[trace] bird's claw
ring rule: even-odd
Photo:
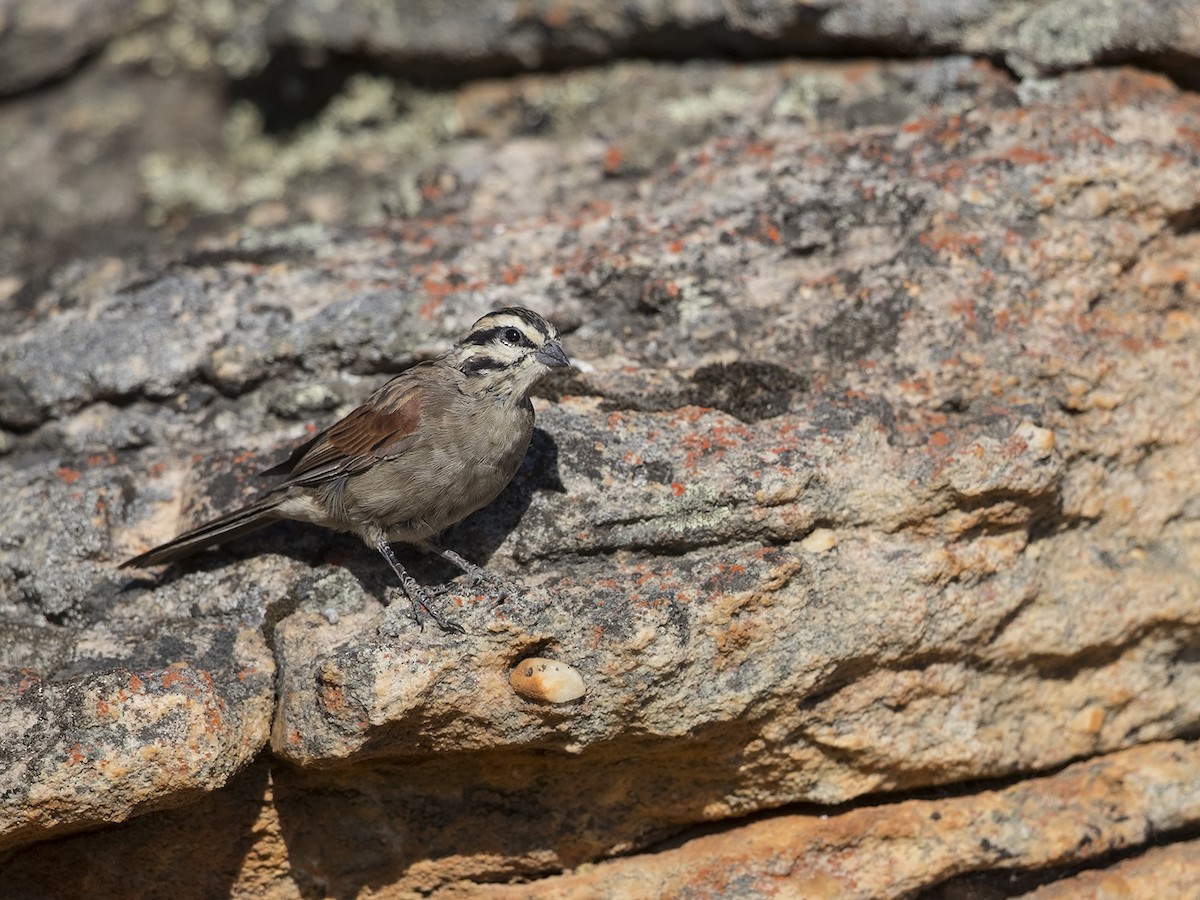
[[[394,622],[398,612],[400,617],[409,618],[418,626],[419,631],[424,632],[424,621],[426,617],[434,622],[443,633],[455,633],[463,635],[467,633],[463,626],[448,619],[435,610],[428,601],[445,591],[421,591],[421,597],[415,597],[403,591],[409,602],[409,616],[397,611],[386,618],[393,624],[386,623],[380,626],[380,634],[387,637],[395,637],[399,633]]]
[[[437,612],[424,600],[410,597],[411,614],[419,629],[423,632],[424,625],[422,613],[430,619],[440,628],[443,633],[456,633],[465,635],[466,631],[461,625],[447,619]]]

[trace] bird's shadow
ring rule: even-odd
[[[311,566],[331,564],[345,568],[356,578],[364,591],[389,604],[400,587],[385,560],[355,536],[293,521],[281,521],[167,567],[157,578],[133,578],[124,588],[165,586],[194,571],[211,571],[223,568],[232,560],[249,558],[264,553],[279,553]],[[483,568],[524,516],[538,490],[566,493],[559,470],[558,446],[551,434],[535,427],[526,456],[513,479],[495,500],[448,530],[435,542],[460,554]],[[424,586],[431,588],[449,583],[463,572],[445,560],[402,543],[394,546],[400,563]]]

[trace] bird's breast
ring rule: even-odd
[[[493,500],[512,479],[525,456],[533,430],[533,409],[475,402],[468,410],[450,410],[430,421],[423,421],[421,439],[398,457],[380,462],[367,471],[348,480],[345,489],[346,499],[368,517],[391,532],[394,540],[417,539],[437,534]]]

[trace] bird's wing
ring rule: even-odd
[[[426,391],[411,369],[384,385],[363,404],[295,450],[285,462],[261,473],[265,475],[289,475],[284,486],[311,484],[362,471],[380,461],[401,454],[417,440]]]

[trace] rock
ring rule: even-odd
[[[65,75],[123,31],[140,23],[139,4],[130,0],[100,0],[96,2],[69,0],[49,5],[32,0],[6,0],[0,10],[0,96],[36,87],[48,81]]]
[[[387,60],[407,73],[442,62],[474,75],[608,59],[627,55],[678,56],[681,46],[713,53],[753,56],[769,49],[795,56],[817,52],[849,55],[864,47],[893,47],[909,53],[962,52],[1002,58],[1022,75],[1043,75],[1101,62],[1108,58],[1164,64],[1171,56],[1195,60],[1200,44],[1191,25],[1198,10],[1193,2],[1174,4],[1147,15],[1122,4],[1085,5],[1075,0],[1051,0],[1032,4],[1020,17],[988,3],[905,3],[898,0],[868,4],[831,0],[815,4],[765,3],[751,5],[714,2],[678,3],[667,0],[640,0],[617,7],[601,2],[499,2],[482,14],[471,4],[406,5],[383,13],[367,2],[335,10],[314,0],[278,0],[266,20],[266,39],[274,45],[360,53]]]
[[[236,118],[239,153],[160,159],[147,169],[150,217],[252,217],[263,229],[178,237],[185,253],[79,258],[7,287],[0,369],[6,515],[0,531],[0,724],[12,738],[0,894],[38,896],[68,883],[154,897],[178,870],[212,872],[176,894],[466,893],[509,880],[617,893],[640,866],[667,885],[756,882],[839,892],[848,882],[830,861],[845,849],[875,893],[932,891],[939,885],[1083,886],[1081,864],[1153,888],[1133,862],[1186,844],[1200,817],[1190,796],[1200,715],[1197,342],[1200,102],[1161,75],[1121,67],[1025,80],[980,61],[946,55],[934,61],[632,62],[426,91],[375,76],[348,79],[306,126],[285,137]],[[483,311],[512,302],[554,317],[580,370],[543,384],[531,453],[503,496],[444,537],[448,547],[527,587],[500,605],[413,550],[401,557],[466,629],[461,637],[416,630],[386,566],[356,539],[286,522],[150,579],[116,571],[120,560],[260,490],[256,473],[402,368],[441,350]],[[322,24],[313,6],[280,3],[244,34],[251,43],[288,34],[309,51],[362,37],[363,7]],[[507,679],[526,658],[568,661],[590,690],[579,703],[529,704]],[[689,23],[783,48],[805,6],[759,16],[696,5]],[[965,34],[991,48],[1013,38],[985,9],[943,10],[900,46],[906,54]],[[1126,41],[1183,53],[1176,7],[1136,20],[1107,10],[1078,22]],[[859,49],[889,33],[855,8],[829,4],[819,18]],[[797,851],[787,866],[724,852],[741,836]],[[520,40],[573,40],[599,12],[572,6],[562,34]],[[489,12],[493,29],[549,15],[537,5]],[[403,55],[390,19],[363,53]],[[451,27],[434,18],[437,54],[458,53]],[[704,872],[683,851],[696,842],[722,865]],[[218,822],[237,851],[196,844]],[[289,226],[298,209],[316,210],[331,226]],[[647,19],[663,38],[685,12]],[[1025,47],[1056,49],[1045,33],[1024,33]],[[604,35],[648,33],[622,17]],[[1033,65],[1042,77],[1065,64],[1049,54]],[[886,855],[891,835],[904,834],[904,860]]]
[[[0,275],[19,272],[22,296],[35,293],[62,259],[86,254],[124,258],[194,250],[179,234],[224,234],[232,223],[326,222],[378,225],[392,209],[412,214],[428,203],[453,203],[457,192],[445,187],[473,166],[455,161],[476,136],[504,132],[507,139],[569,132],[610,144],[603,171],[611,177],[640,177],[668,164],[675,150],[723,130],[727,117],[764,102],[814,123],[831,109],[848,116],[855,127],[895,123],[900,107],[946,106],[947,95],[925,99],[922,78],[855,103],[853,86],[819,72],[772,90],[754,65],[711,82],[704,63],[682,67],[675,89],[662,71],[647,79],[637,63],[575,74],[564,91],[558,76],[530,78],[523,97],[493,105],[511,86],[479,79],[629,60],[677,60],[953,56],[998,60],[1031,81],[1095,65],[1132,64],[1195,87],[1200,44],[1196,35],[1197,0],[1158,4],[1151,15],[1132,5],[1039,0],[1018,11],[988,3],[823,0],[819,3],[761,2],[746,4],[644,0],[623,4],[551,0],[429,4],[321,3],[310,0],[268,0],[240,4],[107,0],[91,3],[8,0],[0,16],[0,129],[0,175],[8,227],[0,236]],[[394,78],[423,85],[464,85],[457,99],[395,84]],[[635,105],[662,112],[652,129],[627,127]]]
[[[1144,897],[1167,896],[1186,896],[1194,887],[1200,874],[1200,866],[1197,862],[1200,843],[1192,840],[1154,848],[1134,858],[1117,862],[1103,869],[1086,870],[1034,889],[1021,896],[1030,900],[1055,900],[1085,896]]]
[[[6,800],[0,820],[0,849],[193,801],[197,795],[217,789],[254,758],[266,739],[265,723],[272,701],[273,662],[258,634],[213,624],[173,629],[171,634],[142,634],[137,668],[118,663],[116,653],[90,662],[80,674],[42,672],[32,666],[8,673],[0,687],[0,789]],[[97,644],[104,635],[96,628],[79,643]],[[36,642],[40,637],[26,630],[21,638]],[[129,641],[134,634],[106,637]]]
[[[729,831],[697,837],[660,852],[606,862],[530,884],[488,887],[487,896],[577,898],[632,896],[726,896],[733,884],[739,897],[812,896],[863,898],[904,895],[930,885],[942,885],[940,896],[957,896],[950,884],[969,882],[965,875],[983,872],[997,874],[1098,860],[1192,819],[1200,807],[1200,794],[1192,777],[1198,759],[1195,746],[1176,742],[1130,749],[1099,762],[1075,764],[1052,776],[1029,779],[1007,788],[952,798],[920,799],[865,807],[831,815],[774,815]],[[1063,880],[1068,894],[1050,885],[1033,891],[1028,897],[1088,896],[1087,890],[1128,889],[1130,884],[1186,886],[1197,865],[1166,847],[1147,855],[1171,867],[1152,876],[1144,863],[1116,866],[1129,872],[1090,872]],[[441,892],[446,896],[483,895],[484,891],[459,890],[457,884]]]

